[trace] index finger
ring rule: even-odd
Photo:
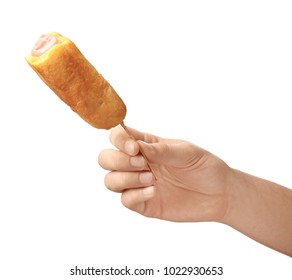
[[[132,138],[127,133],[122,126],[118,126],[112,129],[109,137],[110,141],[116,148],[125,153],[131,156],[136,156],[139,152],[139,146],[137,142]]]

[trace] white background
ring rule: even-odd
[[[292,188],[291,160],[292,152],[291,120],[292,62],[292,5],[290,1],[136,1],[86,1],[63,0],[56,1],[12,0],[0,2],[1,51],[0,70],[1,133],[0,146],[0,279],[168,279],[160,275],[145,277],[70,277],[70,269],[76,267],[132,267],[153,268],[163,270],[163,266],[224,266],[224,275],[220,277],[201,277],[208,279],[292,279],[292,263],[290,258],[257,243],[229,227],[215,223],[175,223],[145,218],[124,208],[120,202],[120,196],[107,190],[102,183],[105,173],[96,162],[100,151],[111,146],[108,139],[109,131],[96,130],[83,121],[53,94],[23,60],[41,33],[56,31],[73,40],[91,62],[113,86],[123,99],[128,109],[126,124],[140,130],[163,136],[188,140],[216,154],[233,167]],[[180,279],[202,279],[198,277],[185,276]]]

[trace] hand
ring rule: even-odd
[[[257,241],[269,247],[288,255],[292,257],[292,214],[292,190],[272,182],[242,172],[231,168],[216,156],[186,141],[165,139],[131,129],[130,132],[137,141],[130,138],[122,127],[117,127],[110,133],[110,140],[118,150],[105,150],[100,153],[99,162],[102,167],[110,171],[105,177],[105,184],[110,190],[122,193],[122,203],[128,208],[145,216],[179,222],[187,221],[191,222],[200,221],[217,221],[228,225]],[[147,159],[153,173],[149,169],[145,159],[141,154],[141,150]]]
[[[228,207],[228,180],[230,176],[231,170],[223,161],[211,153],[188,142],[179,140],[167,139],[144,133],[128,128],[131,133],[137,141],[130,138],[122,127],[117,127],[110,133],[110,141],[118,150],[107,149],[101,152],[98,160],[101,167],[110,171],[105,177],[105,186],[112,191],[123,193],[121,199],[124,206],[145,216],[173,221],[222,221]],[[155,176],[151,173],[143,156],[138,152],[142,150],[147,159]]]

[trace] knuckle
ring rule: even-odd
[[[126,167],[127,160],[127,156],[121,152],[120,152],[118,153],[117,153],[115,158],[113,162],[114,169],[117,170],[124,170]]]
[[[124,189],[128,187],[128,174],[124,172],[120,173],[118,178],[115,179],[119,179],[117,181],[117,185],[121,188],[119,189]]]

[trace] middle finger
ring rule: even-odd
[[[109,149],[105,150],[103,150],[100,154],[98,158],[98,161],[101,167],[107,170],[126,171],[139,171],[146,170],[148,169],[146,161],[142,155],[130,156],[120,151]]]

